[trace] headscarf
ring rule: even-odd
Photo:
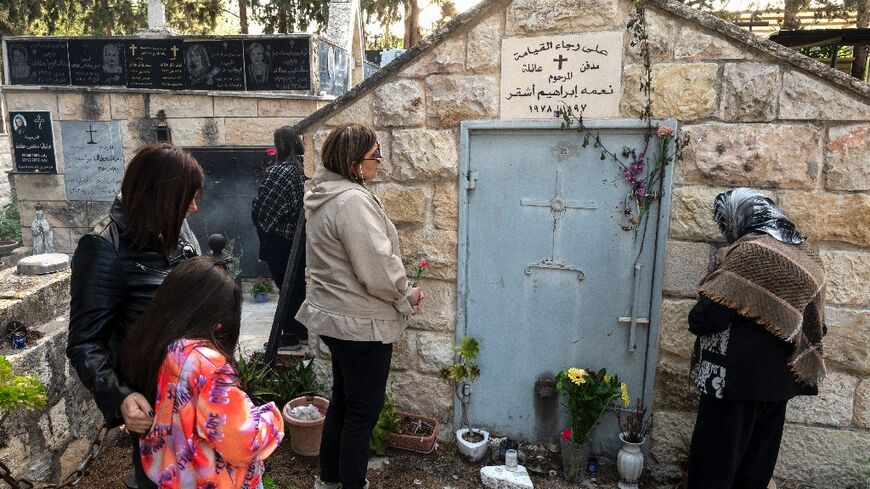
[[[787,218],[779,207],[770,199],[757,190],[744,187],[740,187],[721,193],[716,197],[714,207],[714,217],[723,235],[730,245],[743,236],[752,232],[764,233],[781,242],[796,245],[802,243],[808,238],[796,230],[795,225]]]

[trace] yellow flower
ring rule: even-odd
[[[629,406],[630,402],[627,385],[623,382],[621,385],[621,396],[624,406],[627,407]]]
[[[604,381],[605,383],[609,383],[611,379],[611,376],[609,374],[605,374],[604,377]]]
[[[585,376],[587,375],[586,371],[581,369],[575,368],[571,368],[567,371],[567,375],[570,380],[577,385],[584,384],[586,381]]]

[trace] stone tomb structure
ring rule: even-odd
[[[597,304],[577,312],[574,333],[549,316],[525,317],[500,323],[499,311],[486,297],[517,290],[499,305],[530,304],[537,287],[554,285],[535,278],[571,272],[573,283],[558,275],[551,309],[573,307],[605,280],[594,280],[596,269],[612,263],[582,263],[583,252],[621,232],[629,243],[633,235],[614,226],[594,237],[572,217],[594,212],[588,196],[619,179],[616,166],[609,180],[571,172],[564,164],[588,161],[577,132],[560,132],[549,102],[559,100],[587,107],[588,121],[605,132],[629,131],[645,103],[639,87],[645,72],[638,47],[631,45],[626,26],[634,12],[633,2],[622,0],[488,0],[465,13],[365,81],[297,125],[307,134],[306,171],[321,165],[318,151],[331,127],[350,121],[374,126],[385,157],[380,180],[371,186],[398,227],[409,273],[421,258],[431,263],[421,283],[427,292],[426,307],[396,345],[391,382],[401,407],[436,416],[451,427],[455,414],[452,390],[437,379],[437,368],[451,361],[454,342],[464,333],[478,333],[482,348],[482,378],[473,387],[471,419],[479,425],[510,431],[534,424],[538,406],[518,401],[534,389],[522,356],[562,367],[603,367],[621,374],[629,329],[614,317],[585,327],[584,316],[597,313]],[[716,18],[667,0],[648,0],[646,12],[652,63],[652,109],[655,119],[668,120],[692,140],[681,163],[672,167],[653,242],[665,256],[661,266],[654,260],[636,316],[636,352],[646,366],[644,380],[631,386],[633,397],[643,396],[652,406],[655,422],[648,465],[658,477],[679,476],[676,464],[685,457],[680,441],[691,434],[697,398],[688,371],[693,339],[685,321],[695,296],[694,287],[714,266],[717,248],[724,244],[712,217],[713,197],[730,186],[753,186],[765,190],[819,245],[828,275],[826,354],[829,372],[819,396],[791,402],[776,477],[827,487],[846,487],[865,479],[870,443],[870,164],[870,86]],[[475,200],[495,186],[503,189],[501,202],[485,209],[498,226],[475,220]],[[551,259],[523,273],[529,262],[501,250],[514,250],[517,239]],[[514,407],[512,419],[495,418],[475,396],[495,396]],[[493,235],[490,245],[476,236],[475,222],[496,233],[514,221],[531,224],[514,236]],[[604,335],[618,336],[619,348],[583,354],[583,341],[595,344]],[[556,334],[576,345],[577,349],[547,350],[548,335]],[[487,294],[470,288],[476,258],[490,264],[477,283]],[[520,182],[538,178],[548,183],[535,195],[527,195]],[[542,231],[527,215],[533,211],[554,227]],[[518,135],[488,142],[476,136],[487,132]],[[534,146],[536,133],[543,142],[534,155],[516,141]],[[324,377],[330,372],[324,349],[318,362]],[[492,180],[483,171],[499,170],[499,163],[509,170]],[[631,289],[631,281],[615,275],[620,288]],[[496,378],[505,380],[500,393],[490,387]],[[599,212],[613,204],[597,198]],[[483,328],[491,311],[495,327]],[[488,347],[503,359],[485,357]]]

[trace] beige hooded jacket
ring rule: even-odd
[[[395,342],[407,326],[406,317],[414,311],[408,300],[411,290],[401,258],[397,231],[377,199],[368,189],[337,174],[321,168],[314,177],[312,189],[304,195],[304,204],[307,220],[307,265],[310,278],[306,298],[295,317],[313,333],[345,340],[390,343]]]

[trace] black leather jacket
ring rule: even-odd
[[[94,230],[79,240],[72,262],[70,320],[66,354],[84,385],[89,389],[106,420],[114,427],[124,422],[119,408],[124,398],[132,392],[115,369],[114,358],[120,342],[155,294],[172,267],[183,260],[200,254],[197,242],[185,221],[176,251],[170,257],[159,251],[139,250],[130,239],[124,236],[129,225],[120,201],[116,199],[108,216],[95,226]]]

